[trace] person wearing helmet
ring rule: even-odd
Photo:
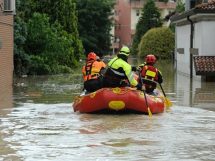
[[[123,46],[120,50],[116,57],[115,57],[108,62],[108,67],[104,75],[103,82],[104,87],[121,87],[130,86],[140,88],[140,86],[137,81],[138,80],[135,80],[131,65],[127,62],[128,57],[130,53],[130,49],[126,46]]]
[[[155,67],[154,66],[156,62],[156,60],[157,60],[155,56],[151,54],[150,54],[145,57],[145,63],[139,66],[141,74],[142,79],[145,86],[145,89],[147,93],[152,94],[153,94],[154,89],[157,87],[157,83],[155,82],[162,83],[163,81],[163,80],[161,72]]]
[[[86,89],[88,93],[89,92],[93,92],[101,88],[102,88],[102,76],[101,74],[103,70],[104,70],[106,66],[104,62],[100,60],[98,62],[97,60],[98,56],[93,52],[90,52],[87,56],[87,60],[85,65],[82,67],[82,71],[84,82],[84,89]]]

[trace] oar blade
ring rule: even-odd
[[[148,113],[149,117],[152,117],[152,114],[150,108],[148,106]]]
[[[165,96],[165,106],[168,108],[172,106],[173,106],[172,102],[167,98]]]

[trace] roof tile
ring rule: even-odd
[[[197,9],[210,10],[215,10],[215,0],[213,0],[207,3],[204,3],[200,4],[195,7]]]
[[[215,75],[215,56],[194,56],[194,63],[197,76],[198,75]]]

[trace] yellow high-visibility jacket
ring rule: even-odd
[[[133,73],[131,65],[127,63],[127,62],[120,58],[116,57],[112,59],[108,64],[108,66],[116,76],[122,77],[126,77],[129,81],[130,85],[135,86],[137,86],[138,82],[135,80],[134,73]]]

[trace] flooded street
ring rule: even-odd
[[[132,161],[155,160],[163,161],[172,160],[196,161],[205,160],[214,160],[215,156],[215,90],[215,82],[201,82],[197,80],[190,81],[189,77],[176,73],[172,63],[161,62],[159,65],[164,77],[163,87],[169,99],[174,103],[170,110],[158,115],[153,115],[151,119],[146,115],[135,114],[125,115],[98,115],[73,113],[72,104],[74,97],[78,95],[82,88],[82,79],[80,74],[63,75],[39,77],[32,77],[16,79],[13,91],[13,100],[8,100],[8,105],[13,104],[12,107],[8,107],[0,108],[0,160],[7,161],[45,161],[49,160],[56,161],[72,161],[76,160],[85,161]]]

